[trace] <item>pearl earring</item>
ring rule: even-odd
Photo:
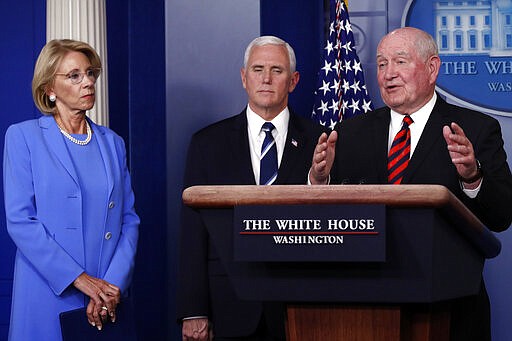
[[[56,96],[53,94],[49,96],[49,100],[52,102],[55,102],[56,100]]]

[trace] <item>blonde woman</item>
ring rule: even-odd
[[[9,335],[9,341],[44,340],[61,340],[59,313],[86,306],[86,316],[92,328],[103,329],[105,322],[116,320],[116,308],[131,282],[137,243],[139,219],[134,210],[134,196],[126,163],[126,152],[123,140],[110,129],[95,124],[85,116],[95,103],[95,83],[101,72],[100,58],[93,48],[82,42],[71,40],[52,40],[42,49],[35,66],[32,89],[35,104],[44,115],[40,118],[15,124],[8,128],[5,138],[4,169],[5,203],[8,232],[17,247]]]

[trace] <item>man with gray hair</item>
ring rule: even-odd
[[[241,76],[242,84],[248,94],[248,105],[240,114],[212,124],[193,135],[189,148],[185,175],[184,188],[195,185],[248,185],[305,184],[316,142],[325,129],[310,120],[296,115],[288,107],[288,96],[295,88],[299,80],[294,51],[285,41],[273,36],[263,36],[253,40],[246,49]],[[284,307],[280,304],[242,301],[237,296],[198,212],[184,205],[182,212],[182,219],[180,241],[180,268],[178,278],[177,317],[182,326],[182,340],[210,340],[214,335],[216,340],[284,340]]]
[[[492,231],[502,231],[508,228],[512,220],[512,177],[508,165],[499,123],[494,118],[475,111],[448,104],[434,90],[441,63],[435,41],[427,32],[411,27],[404,27],[393,31],[383,37],[377,48],[377,78],[382,98],[386,106],[370,113],[341,122],[329,136],[323,134],[320,138],[314,154],[309,179],[312,184],[342,183],[351,184],[437,184],[445,186],[456,196]],[[450,341],[485,341],[491,339],[489,299],[483,281],[478,294],[452,301]]]

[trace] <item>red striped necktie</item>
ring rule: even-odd
[[[388,156],[388,183],[393,184],[400,184],[410,159],[410,132],[409,125],[413,123],[413,121],[409,115],[405,115],[401,129],[394,138]]]

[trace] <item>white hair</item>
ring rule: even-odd
[[[296,60],[294,51],[292,47],[288,43],[281,39],[277,37],[273,36],[261,36],[254,39],[247,47],[245,51],[244,58],[244,68],[246,68],[247,64],[251,51],[254,46],[274,45],[278,45],[286,47],[288,54],[290,65],[290,69],[291,73],[296,72]]]

